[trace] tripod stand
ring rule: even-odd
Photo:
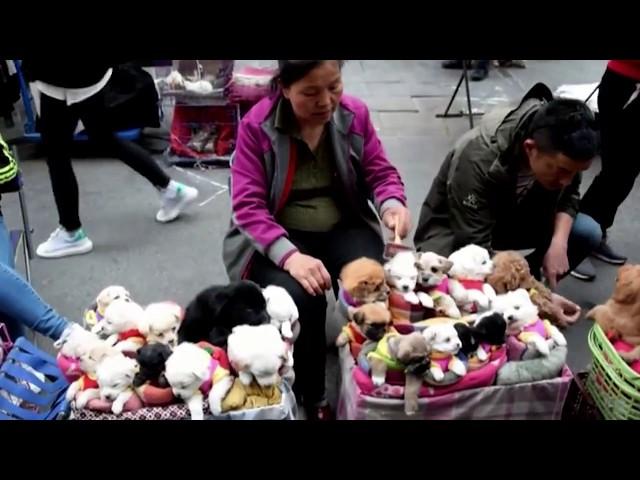
[[[468,115],[471,130],[474,126],[473,116],[476,115],[480,116],[485,113],[481,111],[472,112],[471,103],[468,75],[468,60],[462,60],[463,70],[459,80],[446,108],[444,113],[436,114],[436,118],[457,118]],[[450,113],[450,108],[458,93],[458,92],[464,80],[465,85],[467,105],[467,111],[466,113],[462,110],[456,113]]]

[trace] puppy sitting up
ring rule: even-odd
[[[453,324],[445,323],[433,325],[427,328],[422,332],[430,351],[430,371],[435,381],[439,382],[443,380],[445,376],[445,372],[450,371],[461,377],[467,374],[466,368],[463,362],[456,356],[462,347],[462,343]]]
[[[339,302],[346,308],[351,307],[358,307],[368,303],[381,302],[387,302],[390,291],[385,278],[385,271],[382,265],[377,261],[364,257],[362,257],[346,264],[341,271],[339,278],[339,283],[340,287],[338,297]]]
[[[494,289],[484,280],[493,272],[493,264],[488,251],[481,247],[472,244],[464,247],[452,253],[448,258],[453,264],[449,272],[450,279],[449,288],[451,295],[460,309],[467,313],[475,313],[488,310],[496,295]]]
[[[122,352],[134,354],[142,346],[147,342],[141,330],[143,326],[144,311],[141,306],[131,301],[119,299],[112,302],[106,310],[103,320],[96,324],[92,331],[94,333],[101,336],[107,336],[107,343],[111,345],[115,345],[115,348]]]
[[[461,317],[461,313],[452,297],[449,294],[449,283],[447,274],[454,264],[446,258],[431,252],[421,252],[417,254],[417,260],[416,264],[419,273],[418,280],[418,290],[423,291],[431,296],[433,300],[437,314],[443,316],[456,319]]]
[[[384,265],[384,269],[387,282],[393,291],[397,292],[403,296],[404,300],[411,304],[417,305],[420,304],[426,308],[434,308],[434,303],[432,298],[427,294],[422,292],[415,293],[418,277],[418,271],[415,254],[409,251],[401,251]]]

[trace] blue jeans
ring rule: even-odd
[[[59,338],[70,322],[59,314],[50,306],[42,300],[29,283],[24,280],[13,268],[13,254],[11,250],[8,233],[1,216],[0,217],[0,321],[5,324],[13,341],[24,335],[26,327],[55,340]]]

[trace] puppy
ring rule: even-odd
[[[144,310],[144,314],[140,326],[140,331],[145,338],[147,342],[154,342],[164,344],[174,348],[177,344],[177,332],[183,316],[183,310],[178,304],[171,302],[150,303]]]
[[[371,375],[372,381],[375,386],[380,386],[384,384],[386,380],[386,372],[390,369],[403,371],[410,366],[424,361],[429,353],[428,346],[421,334],[416,332],[406,335],[401,335],[396,332],[390,332],[383,337],[378,343],[375,349],[368,353],[367,357],[371,370]]]
[[[464,322],[456,322],[454,326],[462,343],[461,352],[468,358],[469,368],[473,366],[479,366],[488,360],[491,352],[505,343],[507,323],[506,319],[499,313],[491,311],[480,315],[472,326]]]
[[[418,271],[415,254],[409,251],[402,251],[398,253],[384,265],[385,277],[387,282],[392,289],[400,293],[406,301],[414,305],[421,304],[426,308],[434,308],[434,303],[432,298],[424,292],[415,292],[418,276]]]
[[[72,383],[67,390],[65,398],[69,401],[73,401],[78,395],[78,400],[83,407],[90,398],[98,398],[98,385],[96,377],[96,372],[98,364],[102,362],[105,358],[116,355],[118,351],[106,342],[96,337],[87,337],[83,343],[78,344],[74,352],[77,356],[79,370],[84,373],[80,378]],[[82,400],[78,394],[83,395]],[[84,397],[88,397],[85,401]]]
[[[96,373],[99,390],[97,396],[91,391],[80,398],[77,403],[78,408],[84,408],[89,400],[96,398],[100,398],[104,401],[112,402],[111,410],[114,414],[118,415],[122,413],[124,406],[134,393],[132,387],[132,383],[135,375],[138,371],[138,365],[135,360],[127,357],[124,354],[120,353],[115,355],[104,358],[98,365]]]
[[[466,368],[463,362],[456,356],[462,347],[462,343],[453,324],[447,323],[442,323],[431,326],[425,329],[422,333],[427,343],[430,353],[430,366],[429,370],[437,383],[444,379],[444,373],[449,370],[461,377],[466,375]]]
[[[532,302],[527,291],[522,288],[514,291],[499,295],[495,298],[493,307],[495,311],[503,315],[507,322],[507,333],[516,336],[518,340],[533,348],[542,356],[548,356],[550,351],[550,345],[566,346],[567,342],[563,334],[547,320],[543,321],[539,318],[538,308]]]
[[[166,362],[172,352],[171,348],[168,345],[160,343],[148,343],[138,350],[136,358],[139,366],[139,370],[133,381],[133,386],[137,388],[147,383],[160,388],[165,388],[169,386],[164,373]]]
[[[228,370],[222,367],[218,361],[203,349],[192,343],[186,342],[178,345],[166,362],[165,369],[165,376],[176,398],[180,398],[187,403],[192,420],[204,420],[203,403],[203,396],[208,394],[209,407],[214,415],[220,415],[222,401],[233,384],[233,378]]]
[[[356,308],[349,306],[349,323],[343,327],[341,332],[336,340],[336,346],[341,347],[350,343],[353,344],[361,345],[366,341],[379,342],[388,331],[391,325],[391,314],[385,303],[381,302],[366,304]]]
[[[140,332],[143,328],[144,316],[144,311],[141,306],[134,302],[122,299],[118,299],[113,301],[105,311],[104,319],[96,324],[92,330],[93,333],[102,336],[107,336],[107,343],[115,345],[118,350],[124,352],[131,352],[135,353],[146,341],[144,335]]]
[[[225,348],[228,337],[234,327],[240,325],[257,325],[269,323],[270,319],[266,309],[266,301],[259,286],[250,281],[243,280],[226,286],[212,286],[199,293],[186,309],[184,318],[178,331],[178,342],[193,342],[206,341],[218,347]]]
[[[587,313],[587,317],[594,319],[611,338],[618,338],[636,347],[630,352],[620,352],[621,356],[629,363],[640,359],[640,265],[624,265],[618,271],[615,287],[612,296],[605,304],[596,306]]]
[[[281,367],[288,362],[288,352],[287,345],[282,339],[276,327],[270,324],[254,326],[244,325],[234,327],[228,338],[227,351],[231,367],[238,373],[238,377],[243,384],[247,386],[251,384],[254,379],[262,388],[279,384]]]
[[[80,357],[80,353],[84,344],[100,341],[99,337],[92,332],[83,328],[79,325],[74,323],[69,328],[54,344],[54,347],[60,349],[60,354],[72,359],[76,359]]]
[[[350,262],[343,267],[339,276],[340,290],[340,299],[344,301],[347,306],[357,307],[368,303],[381,302],[387,302],[389,296],[390,290],[386,282],[384,267],[378,262],[369,258],[363,257]]]
[[[131,301],[131,294],[124,287],[113,285],[105,288],[99,293],[96,299],[95,308],[98,314],[103,316],[106,309],[114,300],[118,300]]]
[[[297,307],[291,295],[282,287],[271,285],[263,289],[263,293],[266,303],[266,309],[270,319],[270,323],[278,329],[285,340],[294,342],[297,337],[294,333],[294,329],[299,333],[298,319],[299,315]]]
[[[541,318],[546,319],[559,326],[566,326],[576,320],[580,314],[580,308],[568,315],[552,302],[552,292],[540,282],[534,278],[530,271],[528,263],[522,255],[514,251],[504,251],[498,253],[493,257],[494,271],[487,278],[487,283],[492,286],[497,294],[502,294],[522,288],[528,291],[533,302],[538,308]]]
[[[437,314],[452,318],[460,318],[461,314],[453,298],[449,295],[448,280],[448,273],[454,264],[446,258],[431,252],[421,252],[417,254],[417,260],[416,264],[419,273],[418,280],[418,289],[427,293],[433,298]]]
[[[470,244],[452,253],[448,258],[453,264],[449,272],[450,279],[449,284],[450,293],[458,306],[467,313],[475,313],[489,309],[491,302],[496,296],[494,289],[484,281],[493,272],[493,263],[487,250],[476,245]]]

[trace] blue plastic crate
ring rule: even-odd
[[[22,420],[54,420],[65,416],[69,410],[69,403],[65,398],[65,393],[70,385],[58,367],[54,358],[36,347],[22,336],[15,343],[0,369],[0,419],[7,420],[17,419]],[[19,405],[7,398],[6,393],[18,400]],[[30,371],[29,367],[45,377],[40,378]]]

